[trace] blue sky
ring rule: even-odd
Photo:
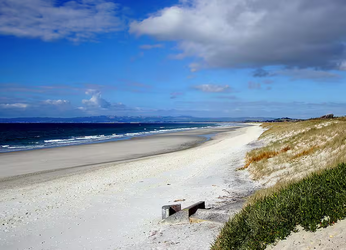
[[[346,63],[345,59],[346,21],[343,17],[346,13],[346,5],[340,0],[323,1],[319,0],[293,0],[289,2],[281,0],[182,0],[170,1],[148,0],[144,1],[126,0],[113,1],[103,0],[55,1],[39,0],[1,0],[0,8],[0,117],[29,117],[33,116],[60,117],[103,115],[140,115],[144,116],[173,115],[188,115],[200,117],[239,117],[248,116],[309,118],[329,113],[346,115],[346,102],[344,96],[346,90],[345,77]]]

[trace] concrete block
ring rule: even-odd
[[[182,223],[187,223],[189,222],[189,218],[188,214],[186,210],[182,210],[168,217],[161,222],[164,223],[173,224]]]
[[[174,214],[177,212],[181,211],[181,204],[174,204],[172,205],[166,205],[162,206],[162,219],[165,219]]]
[[[194,204],[184,209],[183,210],[187,211],[188,215],[189,216],[190,216],[195,213],[197,213],[195,212],[199,209],[205,209],[205,203],[204,201],[200,201],[200,202]]]
[[[205,221],[223,224],[227,222],[231,218],[242,209],[244,203],[243,199],[235,202],[224,205],[216,208],[199,210],[189,218],[191,223],[196,223],[205,222]]]
[[[163,222],[166,223],[188,223],[190,222],[189,217],[195,213],[199,209],[205,209],[205,202],[203,201],[196,203],[182,210],[175,213],[170,216],[165,218]]]

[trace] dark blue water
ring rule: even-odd
[[[172,132],[219,126],[218,124],[169,123],[158,123],[154,124],[136,123],[112,124],[108,123],[80,123],[82,124],[70,123],[13,123],[1,124],[0,122],[0,152],[4,152],[34,149],[92,143],[110,141],[128,139],[134,137],[162,133]]]

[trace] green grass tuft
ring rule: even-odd
[[[273,243],[278,240],[286,238],[291,232],[296,230],[296,225],[301,225],[305,230],[314,231],[320,227],[325,227],[336,222],[338,220],[346,218],[346,164],[342,163],[335,168],[324,170],[319,173],[313,173],[309,176],[303,179],[265,197],[258,199],[246,207],[226,224],[212,247],[213,250],[226,249],[265,249],[268,244]]]

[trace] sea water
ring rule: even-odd
[[[225,126],[225,124],[211,123],[2,123],[0,126],[0,153],[5,152],[55,147],[71,145],[85,144],[128,139],[135,137],[164,133],[215,127],[220,126]]]

